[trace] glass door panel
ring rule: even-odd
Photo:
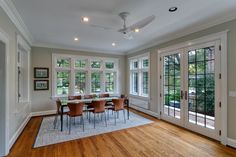
[[[215,49],[214,45],[209,47],[201,48],[189,51],[188,52],[188,121],[191,123],[207,128],[211,129],[215,129]]]
[[[181,91],[181,86],[180,79],[181,81],[180,66],[180,53],[175,53],[177,54],[173,54],[162,57],[164,58],[163,70],[164,68],[163,74],[164,78],[163,81],[164,97],[163,110],[165,115],[179,119],[181,118],[181,113],[180,115],[181,109],[180,101]]]

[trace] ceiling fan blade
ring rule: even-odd
[[[126,34],[130,32],[131,31],[132,31],[128,26],[127,28],[123,28],[118,30],[118,32],[120,32],[124,34]]]
[[[124,38],[130,40],[132,40],[133,39],[132,32],[130,32],[128,33],[123,35]]]
[[[109,27],[100,25],[92,24],[88,25],[95,28],[97,28],[105,30],[114,30],[114,28]]]
[[[140,29],[144,27],[150,23],[155,19],[155,15],[150,15],[152,16],[147,17],[140,21],[128,27],[129,29],[133,31],[135,29]]]

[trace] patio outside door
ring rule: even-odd
[[[162,99],[161,103],[162,107],[162,111],[161,118],[168,121],[207,136],[215,139],[219,140],[219,132],[220,128],[219,124],[220,112],[220,88],[219,84],[220,64],[220,57],[218,47],[220,41],[216,41],[212,42],[206,43],[199,45],[193,46],[167,53],[161,54],[161,60],[162,62],[161,67],[162,76],[161,74]]]

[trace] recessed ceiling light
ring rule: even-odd
[[[115,44],[113,41],[112,46],[116,46],[116,42]]]
[[[84,16],[83,18],[82,16],[82,21],[86,23],[87,22],[89,22],[89,17]]]
[[[173,12],[177,11],[178,8],[176,7],[171,7],[169,10],[169,12]]]
[[[76,37],[75,36],[74,41],[78,41],[80,39]]]
[[[139,28],[135,28],[134,30],[137,34],[140,30]]]

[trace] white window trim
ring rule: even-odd
[[[119,71],[118,66],[119,68],[119,59],[117,58],[96,57],[89,56],[73,55],[61,54],[53,53],[52,56],[52,98],[55,97],[67,97],[67,95],[57,95],[56,92],[56,72],[59,71],[69,71],[70,73],[69,95],[75,95],[75,91],[74,87],[75,83],[75,72],[80,71],[84,71],[87,73],[85,94],[99,94],[97,93],[92,93],[91,90],[91,73],[94,71],[98,72],[99,70],[101,73],[101,93],[118,94],[119,89],[119,80],[118,82]],[[114,92],[105,92],[105,77],[104,79],[105,72],[115,72],[116,74],[115,80],[114,83]],[[70,64],[70,68],[56,67],[56,60],[59,58],[68,58],[71,60]],[[87,60],[87,64],[86,68],[76,68],[74,65],[75,61],[79,59],[83,60]],[[93,61],[101,61],[101,67],[99,68],[91,68],[91,62]],[[114,68],[112,69],[108,69],[104,66],[106,62],[113,62],[114,64]],[[79,94],[82,95],[84,94]]]
[[[28,64],[27,69],[27,77],[26,75],[27,81],[26,80],[27,84],[28,87],[26,95],[27,95],[25,100],[22,100],[18,101],[18,68],[19,64],[16,57],[16,73],[17,79],[16,96],[17,99],[15,100],[17,101],[16,104],[21,104],[26,105],[31,103],[31,96],[30,91],[31,87],[30,84],[31,72],[30,74],[31,68],[31,61],[30,63],[31,57],[30,58],[31,54],[31,49],[30,47],[24,39],[19,35],[17,35],[17,47],[16,56],[18,56],[19,46],[25,50],[27,54],[27,60]],[[18,112],[23,108],[25,107],[23,106],[24,107],[17,105],[16,108],[16,112]]]
[[[179,49],[204,43],[217,40],[220,40],[221,50],[221,58],[220,60],[221,64],[220,66],[221,72],[220,72],[222,76],[220,83],[221,87],[221,108],[220,123],[221,135],[220,140],[223,145],[227,145],[227,113],[228,95],[227,76],[227,34],[230,30],[226,30],[224,31],[204,36],[203,37],[188,41],[157,50],[158,71],[157,75],[158,81],[158,85],[162,84],[161,83],[160,76],[161,63],[159,59],[160,59],[161,54],[166,52],[173,51]],[[158,112],[159,114],[161,110],[161,99],[159,99],[158,102]],[[161,92],[160,89],[161,88],[159,85],[157,96],[159,97]],[[161,115],[158,114],[159,119]]]
[[[141,98],[149,99],[150,95],[150,53],[148,52],[146,53],[132,57],[128,58],[129,64],[129,82],[128,80],[129,86],[129,95],[134,97]],[[142,92],[143,88],[142,81],[142,73],[144,72],[148,72],[148,94],[143,94]],[[131,82],[132,80],[133,79],[131,74],[134,72],[138,72],[138,92],[137,94],[132,92],[133,86]],[[143,68],[143,61],[144,59],[148,59],[149,63],[147,68]],[[133,64],[132,63],[136,61],[138,61],[138,68],[133,68]]]

